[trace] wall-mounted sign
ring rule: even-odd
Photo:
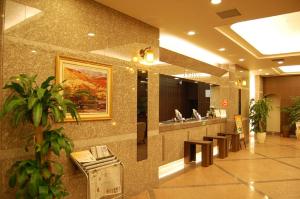
[[[205,90],[205,97],[210,98],[211,96],[211,90]]]
[[[222,102],[222,107],[225,108],[228,106],[228,100],[227,99],[223,99]]]

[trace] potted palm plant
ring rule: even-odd
[[[249,116],[251,127],[251,131],[254,131],[256,134],[258,143],[264,143],[266,138],[266,126],[267,118],[271,109],[271,106],[269,102],[266,98],[265,98],[255,101],[253,98],[250,102],[250,111]]]
[[[0,112],[1,119],[6,116],[11,122],[13,126],[19,128],[20,137],[27,133],[28,135],[28,140],[30,144],[25,147],[25,151],[32,151],[35,156],[31,159],[18,161],[14,163],[9,171],[9,186],[16,189],[16,198],[53,198],[60,199],[68,194],[61,180],[63,173],[63,166],[58,162],[53,160],[53,155],[59,156],[62,149],[69,155],[73,147],[72,141],[63,133],[63,128],[53,128],[52,123],[63,122],[68,112],[78,122],[78,115],[76,107],[70,100],[64,99],[61,92],[63,88],[61,84],[55,84],[53,75],[49,77],[39,86],[36,81],[36,76],[22,74],[11,78],[6,84],[4,89],[9,91],[9,95],[5,99],[2,110]],[[29,127],[33,133],[24,131],[23,126]]]
[[[287,113],[289,117],[290,127],[295,127],[296,125],[296,135],[297,139],[300,139],[300,98],[299,96],[292,99],[293,101],[292,105],[283,109],[283,111]]]

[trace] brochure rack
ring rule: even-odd
[[[71,153],[71,158],[74,162],[85,175],[87,180],[87,199],[112,199],[123,198],[124,194],[124,167],[121,161],[108,149],[110,155],[105,157],[99,158],[94,161],[86,162],[79,162]]]

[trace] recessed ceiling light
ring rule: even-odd
[[[219,4],[223,1],[221,0],[211,0],[210,2],[215,5]]]
[[[298,45],[300,42],[300,28],[299,24],[300,16],[300,11],[296,12],[280,15],[247,21],[235,23],[236,24],[231,25],[231,29],[245,40],[262,54],[265,55],[274,55],[279,54],[300,52],[300,45]]]
[[[240,73],[241,73],[245,72],[241,70]]]
[[[279,69],[284,72],[287,73],[300,73],[300,65],[291,65],[289,66],[280,66]]]
[[[285,62],[281,60],[281,61],[276,62],[279,64],[283,64]]]
[[[260,72],[264,70],[260,69],[258,71]]]
[[[227,50],[225,49],[227,48],[219,48],[218,50],[222,52]]]
[[[244,62],[246,60],[244,58],[240,58],[239,60],[240,62]]]
[[[37,51],[35,50],[30,51],[33,53],[37,53]]]
[[[196,35],[196,32],[194,31],[190,31],[186,33],[188,34],[186,35],[192,36]]]
[[[270,75],[270,73],[265,73],[265,75]]]
[[[92,32],[88,32],[90,33],[86,34],[90,37],[94,37],[96,34]]]

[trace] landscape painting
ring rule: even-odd
[[[77,106],[78,112],[81,120],[94,120],[111,119],[111,70],[110,66],[92,62],[84,61],[71,58],[63,57],[57,57],[57,79],[59,82],[63,82],[64,88],[64,98],[70,99]],[[72,118],[68,117],[67,120]]]

